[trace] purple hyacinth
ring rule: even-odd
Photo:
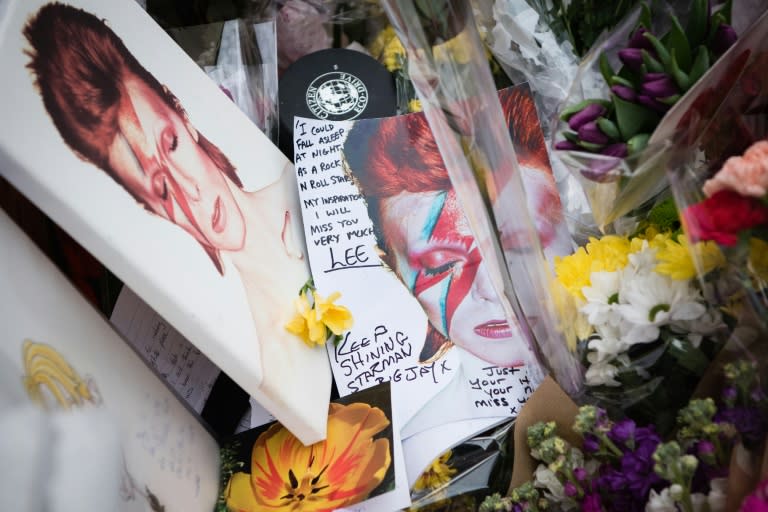
[[[586,142],[599,145],[604,145],[609,143],[610,141],[609,137],[604,133],[600,129],[596,122],[592,121],[586,123],[579,128],[578,133],[579,138],[583,141]]]
[[[737,32],[729,25],[721,22],[716,29],[711,44],[711,49],[716,55],[720,55],[726,52],[736,41],[738,37]]]
[[[604,115],[607,111],[605,107],[598,103],[593,103],[588,105],[578,112],[572,115],[568,120],[568,125],[572,130],[577,131],[584,125],[587,123],[596,121],[600,117]]]
[[[634,102],[636,98],[636,94],[635,90],[630,87],[622,85],[615,85],[610,88],[613,93],[620,98],[627,101]]]

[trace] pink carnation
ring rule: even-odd
[[[742,195],[760,198],[768,194],[768,140],[763,140],[755,143],[746,150],[743,156],[738,156],[729,158],[718,173],[704,184],[703,191],[709,197],[722,190],[732,190]]]

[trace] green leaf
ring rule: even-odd
[[[674,94],[676,95],[669,96],[665,98],[657,98],[657,101],[666,105],[674,105],[681,98],[681,94]]]
[[[621,138],[621,135],[618,128],[615,123],[605,117],[601,117],[596,120],[596,123],[602,132],[610,138],[614,140],[617,140]]]
[[[610,102],[602,99],[586,99],[563,110],[560,116],[560,120],[566,121],[573,115],[579,112],[591,104],[600,104],[606,108],[610,108]]]
[[[658,115],[644,106],[626,101],[613,94],[612,98],[615,107],[617,124],[623,140],[627,140],[641,132],[651,132],[658,122]]]
[[[687,73],[690,69],[691,63],[691,46],[687,37],[678,19],[674,16],[671,17],[672,27],[668,36],[668,45],[670,52],[674,52],[677,58],[678,67]]]
[[[641,12],[639,17],[638,24],[644,26],[648,30],[652,30],[652,16],[650,6],[644,1],[641,5]]]
[[[690,83],[688,75],[682,70],[678,64],[676,50],[672,48],[671,54],[670,63],[668,67],[668,71],[675,81],[678,86],[682,91],[686,91],[689,87]]]
[[[650,138],[650,134],[646,133],[640,133],[630,138],[627,142],[627,150],[629,155],[635,154],[645,149]]]
[[[647,38],[651,43],[653,45],[659,59],[664,67],[668,68],[671,58],[670,54],[666,47],[651,33],[647,32],[643,36]]]
[[[662,64],[657,60],[646,50],[642,48],[641,52],[644,64],[645,64],[647,72],[659,73],[664,72],[664,68]]]
[[[621,77],[617,75],[611,77],[610,82],[608,82],[610,86],[617,85],[622,85],[630,88],[635,89],[635,85],[629,80]]]
[[[599,60],[599,65],[600,71],[606,83],[610,83],[611,77],[615,75],[615,74],[611,66],[605,53],[601,53]]]
[[[674,357],[683,368],[687,369],[695,374],[700,375],[706,370],[710,362],[704,353],[700,350],[696,348],[686,339],[674,338],[668,345],[669,354]]]
[[[686,28],[686,32],[688,35],[689,42],[692,47],[699,45],[706,39],[707,19],[707,10],[708,0],[693,0],[689,20]]]
[[[700,45],[697,50],[696,56],[692,65],[689,77],[690,85],[693,86],[704,74],[708,70],[710,66],[709,52],[705,46]]]

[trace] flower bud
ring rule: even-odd
[[[670,109],[670,105],[665,104],[661,102],[656,99],[644,94],[641,94],[636,96],[636,102],[658,113],[663,114]]]
[[[580,111],[571,116],[568,120],[569,127],[573,130],[578,131],[580,127],[589,122],[594,121],[599,117],[603,116],[606,112],[606,108],[596,102],[588,105]]]
[[[731,25],[720,23],[716,29],[714,34],[710,48],[716,55],[720,55],[724,53],[736,42],[738,35]]]
[[[640,93],[654,98],[665,98],[679,93],[680,92],[675,82],[671,76],[662,73],[663,77],[648,79],[648,75],[660,75],[656,73],[646,75],[640,89]]]
[[[603,133],[595,122],[588,122],[580,127],[578,131],[578,136],[582,141],[594,144],[601,145],[609,144],[610,140],[609,137]]]
[[[627,101],[634,102],[636,98],[636,92],[631,88],[626,86],[620,85],[615,85],[611,87],[611,91],[617,96],[622,99]]]
[[[643,60],[642,49],[638,48],[626,48],[618,52],[618,57],[627,67],[636,72],[640,72],[643,64]]]
[[[650,41],[643,35],[649,31],[644,27],[638,27],[632,34],[628,43],[628,47],[631,48],[644,49],[648,51],[653,51],[653,46]]]
[[[576,144],[567,140],[563,140],[558,142],[554,146],[556,150],[566,150],[568,151],[581,150],[582,148]]]
[[[599,152],[602,154],[608,156],[614,156],[620,158],[625,158],[628,154],[627,146],[626,143],[616,143],[605,147]]]
[[[573,483],[569,481],[564,484],[564,494],[569,497],[573,497],[577,495],[578,493],[578,488]]]

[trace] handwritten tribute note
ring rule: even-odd
[[[510,369],[493,367],[476,359],[467,366],[465,360],[474,356],[452,349],[438,359],[427,362],[419,362],[427,330],[427,319],[419,304],[390,269],[383,265],[375,250],[376,240],[364,200],[353,180],[345,171],[342,149],[353,121],[331,122],[297,117],[294,122],[295,165],[311,269],[318,292],[324,296],[339,290],[342,295],[338,302],[348,307],[354,316],[354,326],[335,347],[330,342],[327,346],[339,392],[343,396],[388,380],[392,382],[395,405],[406,424],[428,404],[432,407],[442,400],[435,398],[453,379],[462,390],[461,404],[455,401],[455,396],[445,398],[453,403],[438,416],[448,415],[443,419],[432,418],[409,425],[408,431],[420,431],[430,427],[434,421],[453,421],[480,416],[498,417],[517,414],[518,398],[529,394],[515,376],[509,375]]]
[[[149,366],[156,370],[169,384],[197,413],[201,412],[210,393],[213,385],[220,372],[219,368],[215,365],[132,291],[127,287],[123,287],[111,316],[110,321],[140,354]]]

